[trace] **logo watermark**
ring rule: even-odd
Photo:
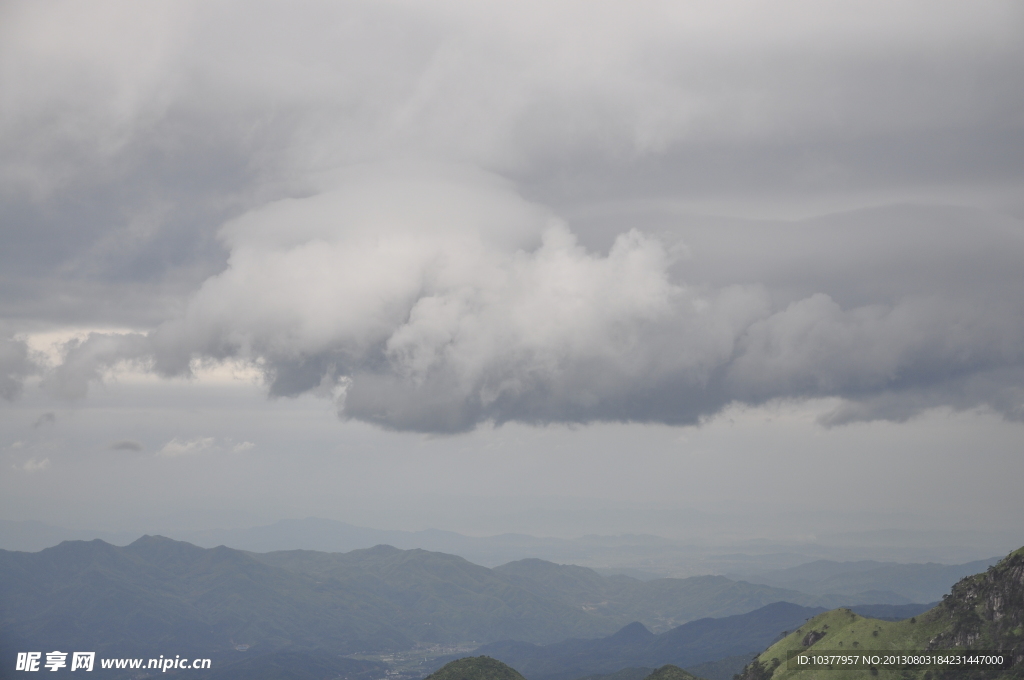
[[[56,650],[49,652],[17,652],[15,670],[29,672],[47,671],[54,672],[63,669],[71,671],[93,671],[96,666],[96,652],[64,652]],[[173,657],[161,655],[157,658],[99,658],[99,667],[103,669],[136,669],[159,670],[164,673],[170,670],[193,669],[211,669],[211,658],[181,658],[180,654]],[[70,654],[70,667],[68,660]]]

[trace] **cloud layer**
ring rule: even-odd
[[[902,208],[823,218],[773,230],[776,248],[759,250],[764,283],[718,284],[709,273],[738,266],[729,248],[716,254],[713,243],[730,232],[720,224],[652,236],[636,229],[620,233],[605,253],[582,247],[568,225],[549,210],[520,198],[509,183],[478,171],[418,164],[365,167],[336,178],[334,188],[309,197],[275,202],[227,224],[221,234],[231,253],[226,271],[205,281],[182,314],[146,335],[100,335],[69,346],[64,363],[46,380],[69,396],[79,396],[107,365],[129,359],[167,376],[188,375],[195,361],[244,359],[261,368],[273,397],[310,392],[337,399],[340,415],[403,430],[457,433],[487,421],[557,422],[630,421],[692,424],[734,402],[757,404],[776,399],[840,397],[848,402],[826,420],[833,424],[868,418],[905,419],[927,407],[988,407],[1014,419],[1022,418],[1024,355],[1024,277],[1012,264],[1024,260],[1024,243],[1009,221],[972,211]],[[842,249],[852,221],[863,247]],[[833,271],[808,277],[805,270],[825,264]],[[751,233],[748,225],[732,231],[735,239]],[[889,230],[871,229],[878,222],[891,222]],[[906,269],[932,267],[907,278]],[[701,247],[684,244],[688,232]],[[860,282],[869,266],[871,282]]]
[[[696,422],[732,403],[839,396],[844,403],[826,422],[909,417],[929,407],[988,408],[1021,419],[1024,333],[1022,221],[1011,217],[1024,175],[1024,94],[1012,84],[1024,63],[1019,3],[780,3],[764,10],[745,3],[426,3],[397,2],[305,3],[286,10],[272,3],[6,4],[1,10],[0,215],[6,247],[0,250],[0,316],[22,324],[137,327],[137,333],[94,333],[65,345],[61,363],[43,376],[42,387],[60,398],[82,398],[108,368],[124,363],[166,376],[188,376],[197,362],[242,359],[261,369],[273,397],[313,393],[336,400],[340,415],[403,430],[458,433],[484,422]],[[768,204],[865,205],[864,195],[920,203],[790,222],[698,218],[678,206]],[[22,339],[0,339],[0,396],[13,400],[27,377],[39,371]],[[981,197],[973,210],[938,204],[967,196]]]
[[[27,377],[38,372],[39,367],[30,357],[28,347],[24,340],[16,338],[0,336],[0,398],[10,401],[17,397],[22,391],[23,380]]]

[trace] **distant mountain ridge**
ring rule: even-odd
[[[560,565],[537,559],[525,559],[488,569],[471,565],[500,578],[502,583],[516,587],[546,602],[557,602],[606,626],[609,632],[631,621],[638,621],[659,632],[698,618],[727,616],[750,611],[774,602],[787,601],[806,606],[831,607],[858,602],[858,598],[845,598],[810,596],[797,591],[735,581],[719,576],[702,576],[679,579],[668,578],[640,581],[621,575],[605,577],[588,568],[571,565]],[[469,563],[453,556],[418,550],[404,551],[388,546],[378,546],[372,549],[338,553],[324,553],[309,551],[282,551],[267,553],[249,553],[253,558],[266,564],[309,575],[345,579],[352,568],[372,570],[376,578],[386,579],[395,577],[406,567],[411,555],[435,564],[434,569],[445,567],[461,574],[461,566],[455,569],[456,564]],[[535,641],[538,636],[535,630],[533,637],[505,636],[514,639]],[[394,582],[396,586],[403,587],[400,579]]]
[[[652,535],[636,534],[589,536],[568,539],[509,534],[476,537],[437,529],[414,531],[372,529],[334,520],[313,518],[287,519],[261,526],[206,530],[165,529],[156,533],[211,549],[219,545],[257,552],[303,549],[330,552],[346,552],[385,543],[403,549],[419,549],[456,554],[480,565],[492,567],[532,556],[559,563],[584,564],[648,578],[637,571],[650,572],[652,576],[720,574],[735,580],[751,580],[754,575],[820,560],[862,559],[875,555],[869,545],[855,546],[859,535],[836,535],[841,544],[742,543],[732,546],[699,545]],[[1000,534],[951,534],[949,538],[963,543],[959,548],[940,542],[947,534],[931,532],[903,532],[891,537],[890,532],[866,532],[864,541],[884,541],[886,559],[895,559],[901,563],[957,563],[977,559],[979,544],[1014,545],[1018,542]],[[69,530],[34,521],[0,520],[0,550],[38,551],[66,540],[90,540],[97,538],[116,545],[128,545],[143,533]],[[880,584],[859,588],[863,591],[891,589]],[[947,545],[940,550],[930,550],[926,545]],[[1002,547],[985,553],[1002,553]]]
[[[848,595],[828,594],[813,596],[788,588],[778,588],[731,579],[721,576],[698,576],[681,579],[664,578],[641,582],[624,576],[604,577],[590,569],[573,565],[560,565],[537,559],[525,559],[498,566],[493,570],[510,578],[514,583],[546,597],[558,597],[586,610],[611,616],[620,622],[639,621],[658,633],[697,618],[726,616],[747,612],[777,601],[786,601],[805,606],[830,608],[868,604],[889,605],[909,604],[907,599],[889,592],[871,592]]]
[[[963,577],[983,571],[999,561],[999,556],[957,565],[948,565],[932,563],[918,564],[881,563],[873,561],[843,562],[820,560],[790,568],[745,575],[730,575],[730,578],[741,578],[750,582],[792,589],[815,595],[835,594],[842,595],[854,595],[873,590],[890,592],[906,598],[911,602],[930,602],[938,600],[949,591],[951,586]]]
[[[652,633],[638,622],[629,624],[612,635],[601,639],[583,640],[574,639],[543,646],[511,641],[487,644],[476,652],[492,656],[518,669],[531,680],[571,680],[589,675],[612,673],[626,667],[658,667],[668,664],[685,667],[753,652],[802,624],[808,619],[823,612],[823,608],[809,608],[785,602],[777,602],[748,613],[720,618],[706,618],[689,622],[659,635]]]
[[[13,653],[27,649],[86,649],[105,656],[153,657],[172,650],[177,654],[212,658],[224,680],[246,677],[257,669],[256,656],[283,666],[295,659],[309,659],[310,673],[351,675],[352,680],[369,680],[380,666],[341,659],[346,655],[410,650],[418,643],[484,642],[480,651],[511,662],[532,680],[566,680],[633,667],[659,668],[667,663],[688,667],[703,664],[724,673],[714,662],[742,659],[825,607],[826,598],[714,576],[640,581],[621,575],[603,576],[590,569],[529,558],[490,569],[444,553],[381,546],[344,553],[305,551],[250,553],[222,546],[208,549],[158,536],[146,536],[122,548],[99,541],[72,541],[35,553],[0,551],[0,663],[13,663]],[[864,609],[893,619],[914,611],[906,605],[872,605]],[[661,626],[680,619],[686,622],[659,634],[642,623]],[[782,597],[803,600],[805,604],[777,601]]]
[[[528,560],[490,570],[453,555],[385,546],[339,554],[304,551],[249,553],[221,546],[208,549],[157,536],[146,536],[123,548],[100,541],[69,542],[35,553],[0,551],[0,632],[5,643],[18,641],[35,646],[72,646],[104,653],[160,654],[172,640],[177,652],[200,656],[233,655],[236,644],[248,645],[254,655],[280,650],[323,650],[334,654],[408,649],[416,643],[493,642],[509,638],[542,645],[570,638],[598,638],[611,634],[633,619],[668,628],[667,622],[744,613],[780,599],[793,598],[814,606],[820,599],[798,593],[716,577],[639,581],[623,576],[605,577],[585,568]]]
[[[172,640],[182,652],[203,655],[231,652],[237,642],[250,645],[254,654],[282,648],[323,649],[343,654],[367,650],[407,649],[418,640],[465,640],[484,634],[482,641],[511,637],[548,641],[572,635],[602,635],[615,625],[558,601],[548,602],[491,572],[455,556],[385,547],[347,554],[350,568],[337,575],[314,575],[267,564],[248,553],[223,547],[207,549],[161,537],[144,537],[124,548],[98,541],[70,542],[36,553],[0,552],[0,631],[4,638],[64,645],[106,653],[162,653],[161,641]],[[388,579],[387,562],[399,562],[396,579]],[[444,618],[444,607],[463,610],[449,620]],[[448,625],[421,626],[425,619]],[[314,559],[328,554],[310,553]]]

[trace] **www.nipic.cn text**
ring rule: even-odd
[[[28,672],[44,670],[53,672],[64,669],[72,671],[93,671],[96,663],[96,652],[63,652],[57,650],[50,652],[18,652],[15,670]],[[99,667],[103,669],[150,669],[164,672],[175,669],[210,669],[211,659],[195,659],[181,658],[179,654],[172,658],[161,655],[159,658],[100,658]]]

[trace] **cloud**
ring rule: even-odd
[[[144,447],[142,443],[132,440],[121,440],[111,443],[109,448],[112,450],[121,451],[129,451],[138,452],[144,450]]]
[[[255,443],[248,441],[244,441],[234,444],[230,438],[218,441],[215,437],[201,437],[193,439],[182,439],[175,437],[170,440],[157,452],[157,456],[172,457],[187,456],[228,451],[235,453],[240,453],[254,449]],[[143,448],[141,444],[131,441],[125,441],[114,444],[111,448],[137,451]]]
[[[0,220],[6,230],[0,315],[62,323],[119,319],[138,333],[94,333],[64,345],[61,363],[43,376],[42,387],[53,396],[77,400],[119,364],[168,376],[189,376],[195,361],[242,360],[259,367],[274,398],[310,393],[336,399],[339,415],[405,431],[461,432],[485,422],[697,422],[731,404],[836,396],[845,402],[825,424],[877,418],[904,419],[931,407],[993,408],[1008,418],[1021,418],[1021,398],[1013,383],[1022,365],[1021,222],[986,210],[900,206],[793,221],[715,220],[682,213],[681,204],[797,203],[805,215],[820,201],[864,205],[864,196],[990,196],[993,206],[1012,199],[1024,175],[1019,116],[1024,94],[1006,85],[1021,68],[1020,6],[1011,2],[830,4],[797,1],[764,10],[742,3],[371,3],[309,3],[299,12],[270,4],[108,5],[96,12],[71,3],[11,6],[0,26],[1,86],[13,103],[0,114]],[[0,340],[0,395],[12,399],[35,370],[23,342]],[[213,441],[172,439],[160,455],[185,455],[215,448]]]
[[[90,382],[99,382],[104,371],[120,364],[145,362],[149,348],[144,334],[124,333],[104,333],[92,332],[83,340],[73,339],[63,344],[63,359],[57,367],[44,375],[41,386],[52,395],[64,399],[78,399],[85,397]]]
[[[172,457],[187,456],[195,455],[214,450],[216,447],[214,438],[210,437],[187,440],[181,440],[176,437],[166,443],[157,453],[158,456]]]
[[[40,415],[33,424],[33,429],[38,428],[44,425],[51,424],[55,423],[56,417],[53,412],[47,412]]]
[[[195,359],[244,359],[260,367],[273,397],[309,392],[337,398],[339,415],[402,430],[459,433],[486,421],[555,422],[628,421],[693,424],[734,402],[757,404],[776,399],[840,397],[851,403],[822,422],[837,424],[863,418],[904,419],[932,406],[991,407],[1009,418],[1020,418],[1022,401],[1013,381],[1024,366],[1024,330],[1019,263],[1024,256],[1020,236],[983,213],[956,211],[945,219],[971,219],[970,242],[936,239],[935,209],[876,211],[811,220],[808,227],[839,236],[853,221],[857,239],[883,239],[885,247],[837,248],[842,239],[807,240],[805,227],[773,232],[788,241],[759,251],[744,250],[740,260],[761,254],[762,283],[712,284],[703,273],[737,267],[732,250],[716,256],[705,233],[691,232],[700,247],[686,248],[636,230],[620,233],[606,252],[589,251],[551,210],[525,200],[499,178],[460,168],[387,165],[343,176],[336,187],[313,197],[277,202],[227,224],[221,234],[231,251],[228,269],[204,283],[182,314],[147,335],[95,336],[69,350],[75,376],[96,376],[99,370],[86,358],[114,361],[117,347],[165,375],[187,375]],[[194,452],[211,446],[213,440],[171,441],[164,456]],[[963,267],[950,284],[941,269],[946,262]],[[868,285],[847,271],[871,267]],[[893,221],[892,229],[871,231],[871,222]],[[807,267],[830,270],[805,277]],[[922,219],[934,227],[919,231]]]
[[[0,88],[7,96],[0,117],[0,217],[5,242],[0,313],[11,318],[149,328],[166,319],[197,285],[224,267],[226,252],[213,234],[221,223],[276,198],[309,196],[318,173],[399,158],[459,163],[507,176],[549,205],[657,196],[738,205],[753,196],[798,200],[805,196],[921,192],[942,198],[965,186],[1013,196],[1023,174],[1019,115],[1024,93],[1005,86],[1022,67],[1019,3],[985,2],[820,3],[796,0],[767,10],[744,2],[510,3],[309,2],[295,9],[248,2],[127,4],[102,2],[94,12],[72,3],[8,3],[0,26]]]
[[[31,359],[28,347],[24,340],[8,337],[0,337],[0,398],[11,401],[18,397],[22,392],[24,379],[39,372],[39,366]]]
[[[37,460],[33,458],[30,458],[20,465],[11,465],[14,469],[23,471],[30,474],[47,470],[50,466],[50,462],[48,458]]]

